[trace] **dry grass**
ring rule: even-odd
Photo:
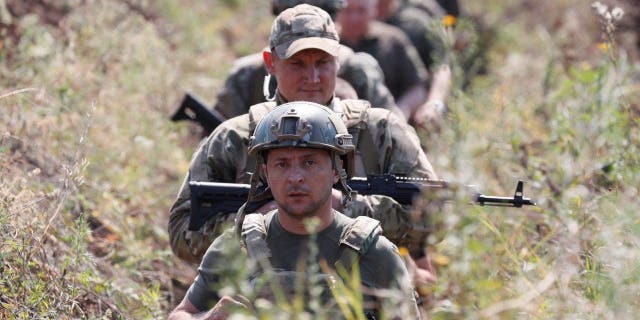
[[[177,303],[194,274],[194,267],[181,262],[170,253],[166,228],[169,209],[197,141],[197,131],[187,124],[175,124],[166,120],[184,91],[191,90],[212,101],[234,57],[258,50],[264,43],[271,17],[266,3],[243,0],[122,1],[7,1],[0,1],[0,11],[9,6],[21,13],[11,17],[0,13],[0,313],[0,319],[57,318],[162,318]],[[603,52],[600,26],[588,3],[572,0],[543,3],[509,0],[497,6],[488,1],[469,2],[468,10],[494,29],[487,74],[475,78],[464,92],[457,87],[449,104],[452,112],[443,132],[429,136],[421,132],[437,171],[447,179],[476,184],[485,193],[510,194],[517,179],[526,179],[525,193],[539,201],[539,208],[523,210],[478,208],[456,203],[439,219],[433,245],[440,265],[440,282],[434,287],[429,313],[434,318],[632,318],[638,312],[640,232],[637,216],[640,179],[638,117],[639,69],[613,46]],[[32,10],[17,10],[28,4]]]

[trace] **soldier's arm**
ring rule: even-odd
[[[415,113],[416,109],[426,101],[428,92],[426,85],[429,80],[429,75],[425,66],[420,58],[416,49],[405,34],[400,31],[397,37],[398,41],[396,45],[398,46],[395,51],[399,69],[397,72],[402,75],[402,93],[396,99],[398,105],[407,119],[411,119],[410,117]]]
[[[372,129],[372,134],[376,137],[380,137],[379,141],[383,141],[382,150],[387,150],[383,155],[387,160],[383,162],[383,169],[384,173],[413,177],[433,179],[438,179],[437,175],[427,156],[421,146],[419,138],[414,128],[403,121],[393,114],[389,113],[385,114],[375,109],[371,109],[372,117],[377,119],[384,118],[385,126],[380,126]]]
[[[412,282],[410,273],[405,263],[404,259],[400,254],[398,248],[385,237],[381,236],[376,241],[368,252],[363,257],[361,263],[365,268],[370,267],[375,278],[373,279],[375,288],[390,290],[393,294],[391,297],[387,294],[378,296],[380,304],[386,318],[393,319],[420,319],[414,292],[414,286]]]
[[[244,255],[238,255],[239,247],[239,242],[232,230],[230,229],[215,240],[204,256],[203,260],[198,269],[198,275],[190,287],[181,303],[172,311],[167,319],[226,319],[230,314],[240,310],[252,310],[251,303],[237,292],[231,296],[218,296],[217,289],[223,287],[225,279],[223,275],[228,274],[227,269],[231,269],[235,268],[235,264],[245,264]]]
[[[411,117],[413,125],[430,130],[435,132],[439,131],[444,114],[446,111],[445,101],[449,94],[451,83],[451,70],[447,65],[443,65],[434,69],[428,95],[426,102],[417,108],[415,113]]]
[[[243,182],[247,156],[248,130],[241,129],[248,126],[248,116],[244,115],[226,121],[222,124],[206,139],[202,143],[192,157],[188,174],[185,178],[177,197],[170,211],[169,228],[170,245],[175,255],[185,260],[193,262],[199,262],[202,256],[216,236],[222,233],[226,221],[233,219],[233,213],[223,213],[216,219],[209,220],[197,231],[188,230],[191,213],[190,193],[188,185],[188,181],[230,182],[229,183]]]

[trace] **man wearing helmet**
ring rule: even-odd
[[[247,113],[249,106],[262,102],[271,97],[277,85],[275,79],[269,77],[265,80],[268,73],[265,67],[261,52],[239,58],[234,62],[223,88],[218,92],[214,108],[224,116],[230,118]],[[366,100],[376,107],[389,109],[401,115],[402,113],[398,108],[392,95],[384,83],[384,76],[378,63],[369,53],[355,52],[346,46],[340,49],[338,76],[341,80],[336,87],[336,96],[346,98],[339,93],[348,90],[352,87],[358,98]],[[333,18],[337,12],[343,8],[346,0],[272,0],[272,11],[275,16],[287,9],[300,4],[309,4],[325,10]]]
[[[226,233],[216,239],[205,255],[197,277],[186,296],[169,318],[180,319],[196,314],[207,319],[224,319],[232,313],[252,311],[274,314],[274,310],[255,305],[244,297],[257,297],[279,303],[269,291],[272,284],[285,294],[288,302],[303,295],[313,299],[310,292],[324,289],[317,301],[322,307],[314,307],[308,301],[302,310],[288,311],[277,304],[276,317],[290,316],[300,317],[300,312],[329,314],[333,319],[341,313],[326,284],[309,280],[321,276],[332,285],[337,281],[351,282],[339,277],[352,275],[352,269],[359,273],[364,296],[363,310],[351,310],[377,319],[383,313],[386,318],[406,319],[419,317],[407,270],[396,246],[380,234],[379,221],[366,217],[350,218],[332,208],[333,186],[337,184],[349,195],[350,191],[345,179],[347,174],[343,166],[348,167],[354,151],[353,138],[348,132],[340,116],[324,106],[309,102],[293,102],[280,105],[267,114],[258,124],[250,141],[249,153],[255,157],[259,175],[264,176],[277,207],[264,215],[259,213],[247,214],[241,213],[236,223],[236,231],[248,256],[246,264],[254,267],[249,272],[254,291],[243,289],[227,291],[222,298],[218,293],[234,264],[228,261],[237,258],[237,250],[228,250],[239,242],[233,233]],[[338,276],[336,270],[341,267],[349,271]],[[320,264],[328,266],[321,270]]]
[[[386,109],[371,108],[367,102],[359,100],[340,100],[333,95],[338,66],[337,55],[340,48],[337,31],[328,14],[317,7],[300,5],[282,12],[275,20],[270,34],[270,49],[263,52],[264,60],[268,70],[279,81],[275,102],[266,102],[252,106],[249,113],[225,121],[203,142],[193,156],[189,171],[171,211],[169,226],[170,241],[173,252],[183,259],[198,262],[215,237],[222,233],[225,224],[233,220],[234,216],[232,212],[223,212],[196,231],[189,231],[190,201],[189,181],[205,181],[247,183],[256,184],[261,177],[250,172],[256,172],[252,155],[247,154],[249,139],[260,119],[277,105],[292,101],[310,101],[324,105],[338,113],[353,137],[356,148],[353,164],[354,176],[365,176],[369,174],[388,173],[405,176],[428,178],[437,178],[432,167],[421,148],[415,131],[405,121]],[[422,269],[418,269],[419,282],[433,281],[434,277],[428,270],[429,265],[423,250],[430,226],[427,213],[402,206],[392,198],[378,195],[365,196],[359,195],[351,201],[343,201],[343,193],[334,188],[332,197],[334,208],[351,217],[360,216],[369,216],[381,221],[385,236],[399,246],[407,247]],[[271,202],[257,211],[266,212],[276,207],[275,202]]]

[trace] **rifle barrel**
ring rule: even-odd
[[[204,182],[191,181],[189,184],[191,192],[191,213],[189,230],[197,230],[208,220],[218,215],[234,213],[246,202],[251,186],[247,184]],[[382,195],[392,197],[399,203],[405,205],[411,205],[415,197],[421,195],[425,190],[434,189],[448,189],[450,184],[442,180],[433,180],[398,177],[388,174],[380,174],[376,175],[370,175],[366,178],[355,177],[347,181],[348,185],[360,195]],[[519,180],[513,197],[491,196],[476,194],[473,203],[485,206],[506,206],[519,208],[525,205],[536,205],[532,199],[523,197],[523,182]]]

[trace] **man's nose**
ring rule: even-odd
[[[319,71],[318,67],[314,66],[312,66],[308,68],[306,73],[307,77],[307,81],[312,82],[318,82],[320,77],[319,76]]]
[[[299,183],[303,181],[304,181],[305,173],[306,172],[302,167],[298,166],[293,166],[290,170],[289,174],[288,175],[288,179],[290,182]]]

